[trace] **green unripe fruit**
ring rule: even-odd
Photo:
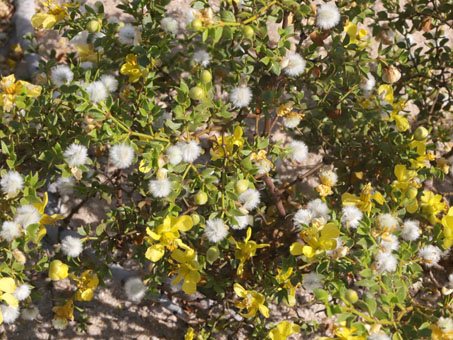
[[[204,95],[204,90],[200,87],[196,86],[192,88],[191,88],[189,92],[189,95],[191,99],[196,100],[200,100],[202,99]]]
[[[345,297],[348,302],[352,304],[355,304],[358,300],[359,299],[358,295],[356,291],[352,289],[348,289],[345,294]]]
[[[249,181],[244,179],[236,182],[235,187],[236,192],[240,194],[246,191],[249,187]]]
[[[422,141],[426,139],[428,135],[428,130],[424,127],[420,126],[415,130],[414,135],[415,140],[420,141]]]
[[[203,84],[207,84],[211,82],[212,80],[212,75],[210,71],[206,70],[204,70],[201,74],[201,80]]]
[[[409,187],[406,192],[405,194],[407,199],[411,200],[415,199],[417,197],[418,191],[415,187]]]
[[[200,19],[194,19],[191,24],[191,26],[192,30],[196,31],[200,31],[203,27],[203,24]]]
[[[207,251],[206,256],[207,262],[211,264],[216,261],[219,257],[220,253],[218,248],[216,247],[218,246],[211,246]]]
[[[194,200],[197,205],[203,205],[207,203],[208,197],[206,193],[202,191],[200,191],[195,195]]]
[[[251,40],[254,36],[255,33],[253,28],[250,26],[245,26],[242,30],[242,31],[244,38]]]
[[[95,20],[91,20],[87,25],[86,29],[87,29],[88,32],[92,34],[97,33],[101,30],[101,26],[99,22],[100,21]]]
[[[196,225],[200,223],[200,217],[197,213],[193,213],[192,215],[191,213],[191,217],[194,225]]]

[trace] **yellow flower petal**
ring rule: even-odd
[[[7,277],[9,278],[1,278],[0,281],[0,291],[7,293],[13,293],[16,289],[16,285],[14,279]]]

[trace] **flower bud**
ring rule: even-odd
[[[244,179],[242,180],[237,181],[235,185],[235,189],[238,194],[241,194],[246,191],[249,187],[249,181]]]
[[[352,289],[348,289],[345,294],[345,297],[348,302],[352,304],[355,304],[358,300],[359,299],[358,295],[356,291]]]
[[[203,205],[207,203],[208,199],[208,197],[206,193],[202,191],[200,191],[195,195],[194,200],[197,205]]]
[[[196,225],[200,223],[200,217],[197,213],[193,213],[192,215],[191,213],[191,217],[194,225]]]
[[[384,81],[391,84],[396,82],[401,78],[401,74],[399,70],[396,67],[392,66],[388,67],[390,68],[384,68],[382,78]]]
[[[168,176],[167,175],[168,170],[164,168],[160,168],[156,173],[156,177],[159,179],[164,179]]]
[[[242,29],[242,33],[245,39],[247,39],[252,40],[254,36],[255,33],[253,28],[250,26],[246,26]]]
[[[415,140],[420,141],[424,141],[428,136],[428,131],[425,127],[421,126],[420,126],[415,130],[414,135]]]
[[[194,19],[191,24],[191,26],[192,30],[196,31],[200,31],[203,27],[203,24],[201,20],[199,19]]]
[[[189,95],[191,99],[196,100],[200,100],[202,99],[204,95],[204,90],[200,87],[196,86],[192,88],[191,88],[189,92]]]
[[[217,246],[213,246],[208,249],[206,254],[206,258],[208,262],[208,263],[212,264],[214,262],[218,259],[220,254],[219,250]]]
[[[406,192],[405,194],[406,198],[409,198],[407,199],[412,200],[416,198],[418,193],[418,190],[414,187],[409,187]]]
[[[98,20],[91,20],[87,25],[86,29],[87,29],[88,32],[94,34],[94,33],[98,33],[101,29],[101,26]]]
[[[49,278],[54,281],[56,281],[64,279],[68,276],[68,266],[60,261],[61,260],[55,260],[51,262],[49,269]]]
[[[201,74],[201,80],[203,84],[207,84],[211,82],[212,80],[212,75],[210,71],[208,70],[204,70]]]
[[[15,260],[22,265],[26,263],[26,258],[23,252],[17,248],[12,251],[12,255],[13,254]]]

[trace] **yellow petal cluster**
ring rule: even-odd
[[[141,77],[146,77],[146,76],[148,72],[147,70],[140,67],[137,62],[137,56],[133,54],[129,54],[126,58],[126,63],[121,66],[120,72],[121,74],[129,76],[129,81],[133,83],[138,81]]]
[[[306,258],[311,259],[318,255],[322,254],[325,251],[333,250],[337,247],[337,243],[336,238],[340,236],[340,230],[336,224],[331,222],[323,226],[318,226],[314,225],[310,228],[301,232],[300,237],[305,241],[306,245],[302,245],[301,243],[297,242],[293,243],[290,248],[290,253],[295,256],[301,255],[303,254]]]
[[[237,295],[244,300],[234,302],[235,307],[242,309],[247,309],[248,313],[244,314],[245,313],[239,313],[244,317],[249,318],[255,316],[258,310],[264,317],[269,318],[269,310],[267,306],[265,306],[265,300],[264,295],[252,290],[247,290],[239,284],[235,282],[234,286],[234,290]]]
[[[176,249],[172,252],[171,257],[179,263],[176,272],[178,274],[174,280],[173,278],[172,285],[177,284],[182,280],[183,280],[182,290],[187,294],[193,294],[196,292],[197,284],[201,279],[199,271],[201,267],[197,260],[197,256],[194,249],[191,248],[180,241],[178,241],[178,246],[185,250]]]
[[[294,334],[296,334],[300,332],[300,326],[296,324],[292,323],[288,321],[281,321],[278,325],[269,332],[269,336],[271,340],[285,340],[290,336]]]
[[[20,80],[16,81],[15,77],[13,74],[2,78],[0,82],[0,106],[7,112],[11,111],[16,101],[16,98],[22,94],[27,97],[36,98],[40,96],[42,90],[41,86],[34,85],[25,81]]]

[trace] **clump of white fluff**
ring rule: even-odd
[[[22,301],[28,298],[31,292],[31,286],[25,283],[20,285],[19,285],[13,293],[13,295],[17,300]]]
[[[72,82],[74,75],[70,68],[68,66],[64,65],[60,65],[53,67],[51,70],[51,80],[53,84],[57,87],[60,87],[64,85],[68,85]]]
[[[307,146],[304,142],[300,141],[294,140],[290,143],[289,148],[291,152],[290,156],[291,156],[292,160],[299,163],[304,161],[307,158],[308,154],[308,148]]]
[[[161,26],[164,31],[168,33],[177,34],[178,32],[178,23],[174,18],[168,17],[166,17],[161,20]]]
[[[311,201],[307,204],[307,208],[311,213],[313,217],[314,218],[323,218],[327,219],[329,210],[327,204],[325,203],[320,199],[316,199]]]
[[[250,103],[252,99],[252,92],[250,88],[246,86],[239,86],[241,87],[237,87],[233,88],[229,96],[230,100],[234,107],[240,108],[247,107]]]
[[[16,218],[15,216],[14,222],[20,225],[24,229],[28,226],[34,224],[36,224],[40,222],[41,216],[38,210],[32,205],[28,204],[29,205],[24,205],[19,207],[16,211]]]
[[[0,236],[7,241],[10,242],[15,239],[21,236],[22,235],[22,231],[20,226],[18,223],[11,221],[4,221],[2,225],[2,229],[0,233]]]
[[[299,209],[296,213],[293,219],[294,222],[299,225],[309,225],[311,222],[313,218],[313,216],[310,210],[306,209]]]
[[[212,242],[217,243],[221,241],[226,237],[228,233],[228,229],[222,219],[218,218],[213,218],[215,219],[208,220],[206,223],[205,231],[204,233],[208,240]]]
[[[146,286],[140,278],[136,277],[130,277],[125,283],[124,288],[128,299],[132,301],[137,303],[141,301],[145,295],[147,290]]]
[[[236,230],[240,230],[244,229],[248,226],[253,224],[253,217],[250,215],[247,215],[243,216],[235,216],[234,219],[236,220],[237,224],[231,224],[231,227]]]
[[[302,56],[300,54],[296,53],[292,53],[288,55],[283,59],[283,64],[287,66],[284,67],[284,72],[289,76],[297,76],[303,73],[306,67],[306,62]]]
[[[304,275],[302,285],[306,291],[312,292],[316,289],[321,289],[323,286],[322,279],[323,281],[323,276],[315,272],[311,272],[311,273]]]
[[[182,151],[179,145],[172,145],[167,149],[166,153],[168,157],[169,163],[173,165],[177,165],[178,164],[182,161],[183,157]]]
[[[14,307],[10,305],[2,304],[1,306],[0,304],[1,311],[3,318],[3,322],[6,323],[12,323],[19,317],[20,313],[20,311],[18,307]]]
[[[100,77],[100,80],[108,91],[110,92],[114,92],[117,90],[118,86],[118,81],[113,75],[105,74]]]
[[[62,240],[61,245],[62,245],[61,249],[64,254],[71,257],[77,257],[82,253],[83,249],[83,244],[81,239],[77,237],[69,236],[67,236]]]
[[[30,306],[32,307],[22,309],[21,314],[22,319],[29,321],[35,320],[39,313],[39,311],[37,307],[35,306]]]
[[[149,183],[149,189],[154,198],[163,198],[168,196],[171,192],[171,181],[167,178],[161,178],[163,179],[159,179],[151,180]]]
[[[254,189],[248,189],[240,195],[238,201],[242,204],[244,208],[250,211],[256,208],[260,202],[260,192]]]
[[[344,226],[348,228],[352,228],[355,229],[359,226],[360,222],[363,217],[363,215],[362,211],[355,206],[344,206],[342,210],[342,216],[341,221]]]
[[[112,164],[119,169],[125,169],[132,165],[134,157],[134,149],[130,145],[122,144],[118,144],[111,147],[109,153],[109,159]]]
[[[393,256],[391,252],[379,252],[376,257],[375,262],[376,267],[377,271],[382,272],[392,272],[396,270],[397,266],[397,259]]]
[[[75,182],[74,177],[70,176],[68,177],[60,177],[56,182],[56,186],[59,194],[62,196],[68,195],[68,196],[73,194]]]
[[[134,46],[138,45],[139,41],[139,35],[137,31],[137,28],[129,24],[126,24],[119,29],[119,40],[122,44],[130,46]]]
[[[415,241],[419,237],[421,232],[419,227],[419,223],[418,221],[406,220],[401,227],[402,231],[401,233],[401,237],[406,241],[410,242],[411,241]]]
[[[89,61],[84,61],[86,62],[82,62],[80,65],[81,68],[86,71],[86,70],[91,69],[92,69],[94,65],[93,64],[93,63]]]
[[[24,182],[23,178],[19,172],[15,171],[9,171],[4,175],[2,177],[0,183],[3,192],[9,195],[13,195],[17,194],[18,191],[22,190],[24,186]]]
[[[371,91],[374,87],[376,83],[374,76],[373,77],[372,73],[368,73],[366,77],[367,78],[363,77],[361,83],[360,82],[360,87],[363,91],[367,92]]]
[[[327,30],[332,28],[336,26],[340,21],[340,14],[339,10],[335,5],[329,4],[322,4],[317,8],[317,12],[316,23],[317,27],[323,30]]]
[[[385,334],[381,333],[377,334],[369,335],[368,340],[391,340],[391,338]]]
[[[330,170],[325,170],[327,171],[321,171],[319,175],[322,184],[327,185],[332,187],[336,185],[338,181],[338,176],[334,171]]]
[[[66,328],[68,324],[68,322],[67,320],[62,318],[57,318],[57,317],[53,319],[52,320],[52,325],[55,329],[62,330]]]
[[[379,227],[383,230],[387,231],[391,231],[395,230],[398,225],[398,221],[397,220],[394,216],[389,213],[385,213],[387,214],[383,214],[379,215],[377,219]]]
[[[63,156],[68,164],[69,166],[74,167],[80,166],[86,164],[88,160],[88,150],[86,146],[74,143],[67,147],[63,154]]]
[[[427,267],[430,267],[438,263],[440,260],[442,253],[439,247],[431,245],[428,245],[423,247],[419,250],[419,254],[422,259],[424,263]]]
[[[211,59],[209,54],[206,50],[202,49],[195,51],[192,57],[192,60],[197,64],[199,64],[205,67],[209,65]]]
[[[295,128],[298,126],[301,120],[300,116],[297,114],[292,114],[294,115],[290,115],[283,117],[283,123],[286,128],[291,128],[289,129]]]
[[[397,251],[399,246],[399,242],[396,236],[394,235],[390,235],[390,236],[384,239],[381,239],[380,244],[384,251],[389,252],[393,251]]]
[[[195,161],[200,155],[202,150],[199,144],[194,140],[191,141],[187,143],[183,142],[181,142],[177,144],[180,149],[182,153],[182,157],[185,163],[186,162],[191,163]]]
[[[91,101],[95,103],[106,100],[108,95],[108,92],[103,82],[101,81],[96,81],[87,85],[85,89],[89,96]]]

